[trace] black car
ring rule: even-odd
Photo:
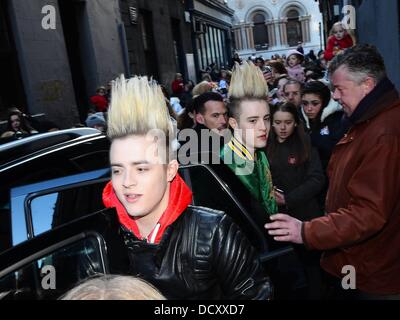
[[[123,243],[117,234],[119,223],[114,210],[103,210],[102,191],[105,185],[110,179],[110,173],[108,156],[110,143],[106,136],[94,129],[78,128],[37,135],[9,143],[0,146],[0,297],[11,299],[43,299],[56,298],[78,282],[96,273],[124,273],[128,265]],[[193,204],[223,210],[239,224],[254,246],[258,248],[267,268],[273,268],[274,258],[291,251],[291,247],[284,246],[278,247],[267,236],[263,226],[268,219],[259,204],[253,201],[248,191],[231,171],[224,165],[209,165],[197,164],[181,166],[179,170],[180,174],[193,192]]]

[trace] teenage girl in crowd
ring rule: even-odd
[[[275,197],[281,213],[287,213],[302,221],[308,221],[323,214],[318,201],[318,196],[324,187],[325,179],[317,151],[311,145],[310,138],[305,132],[296,107],[293,103],[282,103],[275,107],[272,116],[272,127],[267,146],[267,154],[271,170],[272,178],[275,188]],[[295,252],[279,259],[279,268],[277,268],[281,274],[279,279],[288,279],[278,287],[289,292],[278,292],[279,295],[287,296],[293,298],[303,298],[316,299],[321,298],[322,291],[321,280],[321,271],[319,265],[319,253],[306,252],[302,247],[295,247]]]

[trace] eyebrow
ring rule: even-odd
[[[147,161],[145,160],[141,160],[139,161],[135,161],[130,163],[130,165],[134,166],[136,165],[147,164],[151,164]],[[111,163],[110,166],[123,167],[124,165],[120,163]]]
[[[271,115],[269,114],[265,114],[265,115],[261,117],[259,116],[248,117],[247,120],[254,120],[252,119],[256,120],[255,119],[263,118]]]
[[[226,112],[216,112],[211,114],[212,116],[215,115],[224,115],[228,113]]]

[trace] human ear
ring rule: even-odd
[[[376,85],[376,83],[374,79],[370,77],[367,77],[364,82],[364,85],[365,95],[369,94],[374,88]]]
[[[201,115],[203,114],[197,113],[195,115],[195,120],[197,123],[204,124],[204,117]]]
[[[168,163],[167,168],[167,181],[170,182],[174,179],[177,173],[179,168],[179,164],[177,160],[172,160]]]
[[[189,117],[192,118],[195,122],[195,117],[196,113],[194,112],[188,112]]]
[[[229,117],[228,122],[230,127],[234,129],[236,129],[238,126],[238,124],[235,118],[231,117]]]

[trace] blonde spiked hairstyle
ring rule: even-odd
[[[154,129],[161,130],[168,138],[173,131],[172,124],[161,87],[148,79],[145,75],[144,77],[137,76],[127,79],[122,74],[113,84],[112,89],[111,102],[108,114],[108,127],[107,134],[110,139],[121,138],[130,135],[145,135]]]
[[[240,103],[245,100],[267,100],[268,87],[260,68],[256,66],[251,62],[244,61],[242,65],[240,65],[236,62],[232,74],[231,81],[228,93],[228,108],[229,116],[238,119],[239,115]]]
[[[266,99],[268,87],[263,75],[259,67],[255,66],[252,62],[245,61],[241,66],[236,61],[235,67],[232,73],[231,81],[228,93],[228,97],[231,99],[253,98]]]

